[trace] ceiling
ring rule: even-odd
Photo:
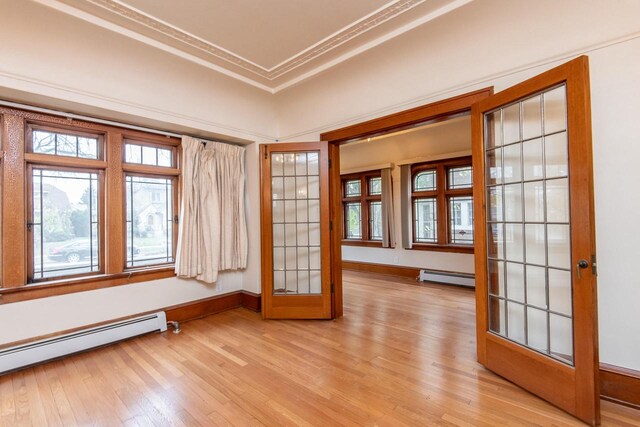
[[[473,0],[191,0],[178,2],[174,0],[35,0],[48,6],[167,51],[273,93],[309,78],[360,53],[468,3]]]

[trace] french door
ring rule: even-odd
[[[326,142],[269,144],[262,146],[261,163],[262,251],[262,291],[263,317],[275,319],[328,319],[333,317],[332,308],[329,184],[329,148]]]
[[[581,57],[480,101],[472,107],[473,148],[476,239],[475,250],[478,359],[486,367],[592,425],[599,424],[598,358],[595,241],[588,57]]]

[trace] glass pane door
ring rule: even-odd
[[[261,147],[261,229],[262,311],[264,319],[328,319],[333,317],[332,280],[332,247],[330,222],[329,147],[327,142],[270,143]]]
[[[487,253],[489,328],[491,332],[570,365],[574,363],[571,251],[566,85],[562,84],[519,101],[484,114],[485,126],[485,141],[487,212]]]
[[[297,295],[320,294],[322,290],[322,282],[320,204],[320,176],[318,151],[308,151],[291,153],[271,152],[271,189],[273,238],[272,242],[273,270],[273,295]]]

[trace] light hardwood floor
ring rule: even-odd
[[[409,281],[364,273],[345,272],[345,317],[336,321],[262,321],[260,315],[241,308],[183,324],[182,334],[149,335],[0,377],[0,426],[93,425],[213,425],[320,425],[423,426],[582,425],[570,416],[480,367],[475,360],[474,296],[469,290],[437,285],[411,286]],[[640,412],[603,401],[603,425],[640,426]]]

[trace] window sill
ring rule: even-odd
[[[450,245],[424,244],[426,243],[413,243],[412,248],[404,248],[410,250],[416,250],[429,251],[442,252],[463,253],[474,254],[474,246]]]
[[[382,241],[372,240],[358,240],[342,239],[341,244],[344,246],[355,246],[372,247],[376,247],[383,248],[382,243]],[[384,249],[388,249],[390,248],[386,248]]]
[[[111,274],[104,274],[74,278],[70,279],[40,282],[11,288],[0,288],[0,304],[10,303],[86,291],[125,285],[160,279],[167,278],[175,276],[174,265],[160,267],[140,269]]]

